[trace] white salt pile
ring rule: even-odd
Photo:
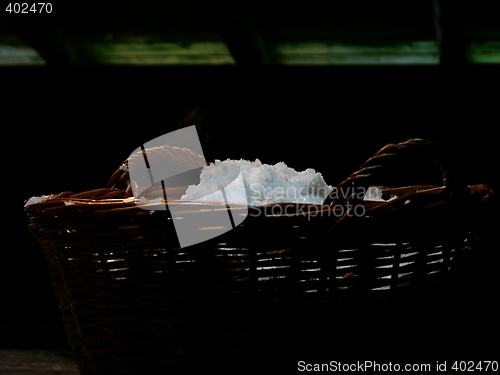
[[[200,184],[189,186],[181,200],[192,200],[218,202],[225,202],[219,188],[223,187],[228,203],[243,204],[253,206],[263,205],[273,203],[299,203],[322,204],[333,188],[326,184],[321,174],[313,169],[307,169],[299,173],[282,162],[272,165],[263,164],[258,159],[254,162],[243,160],[228,160],[222,161],[218,160],[203,168],[200,177]]]

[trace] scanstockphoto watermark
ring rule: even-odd
[[[247,214],[252,217],[267,216],[282,216],[301,215],[305,216],[309,219],[317,217],[335,217],[339,218],[345,215],[352,217],[364,217],[366,210],[363,204],[352,205],[349,201],[342,205],[338,204],[327,209],[319,205],[305,205],[298,203],[275,204],[255,207]]]
[[[283,202],[280,204],[266,205],[254,207],[249,216],[256,217],[263,215],[268,216],[297,215],[303,215],[309,218],[328,216],[329,217],[341,217],[345,215],[350,216],[363,217],[366,212],[364,204],[360,203],[365,199],[381,199],[381,194],[373,188],[366,189],[362,187],[349,186],[345,188],[330,188],[326,186],[317,186],[313,184],[299,187],[263,187],[259,184],[252,184],[250,187],[252,197],[258,201],[266,201]],[[345,203],[334,205],[327,209],[321,205],[328,195],[334,201],[340,198]],[[305,205],[300,203],[307,203],[312,195],[318,200],[316,204]],[[349,201],[344,201],[350,197],[355,198],[354,201],[359,203],[353,204]]]
[[[375,361],[358,361],[350,363],[346,363],[335,361],[331,361],[327,363],[310,363],[303,361],[299,361],[297,364],[297,370],[300,372],[443,372],[447,370],[446,361],[436,361],[436,363],[395,363],[389,362],[383,363]]]
[[[379,200],[383,197],[381,189],[374,187],[370,187],[367,189],[362,186],[355,187],[353,182],[352,186],[336,187],[331,188],[327,186],[320,186],[316,183],[307,183],[301,187],[291,186],[284,187],[282,186],[264,186],[259,183],[253,183],[249,185],[250,193],[250,197],[257,200],[264,201],[284,202],[299,201],[312,196],[318,197],[324,199],[329,196],[332,200],[342,199],[345,200],[352,196],[358,200],[369,199],[375,199]]]

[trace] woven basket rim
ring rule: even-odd
[[[136,206],[140,200],[134,197],[120,198],[79,198],[72,195],[82,195],[69,192],[59,194],[52,194],[45,196],[45,200],[35,203],[28,203],[29,199],[25,200],[25,209],[29,210],[40,207],[52,205],[63,204],[67,206],[76,205],[82,206],[87,205],[115,205]],[[408,199],[414,196],[431,194],[443,196],[443,203],[446,199],[445,192],[446,186],[417,185],[392,188],[380,187],[384,195],[392,195],[401,194],[393,199],[381,200],[364,200],[363,205],[368,208],[373,209],[380,206],[394,206],[404,199]],[[271,208],[277,206],[285,207],[284,206],[301,208],[301,209],[313,207],[316,209],[320,208],[326,210],[333,208],[333,206],[322,204],[298,202],[278,202],[259,205],[250,205],[229,202],[230,206],[237,208],[260,209]],[[150,203],[146,205],[151,207],[163,205],[201,205],[217,207],[226,207],[226,203],[200,200],[182,199],[173,199],[175,200]],[[487,184],[477,184],[469,186],[470,191],[480,196],[475,203],[479,203],[491,199],[495,193]],[[102,189],[112,192],[114,191],[110,189]],[[62,194],[68,196],[60,196]]]

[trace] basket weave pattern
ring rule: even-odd
[[[263,317],[276,306],[315,309],[339,304],[350,298],[389,297],[442,280],[457,267],[464,266],[466,257],[473,254],[478,242],[477,213],[494,194],[486,185],[467,187],[450,179],[450,172],[440,148],[428,141],[411,140],[404,143],[386,146],[338,187],[382,185],[384,197],[396,196],[390,201],[357,201],[354,194],[346,198],[328,198],[324,205],[282,204],[242,208],[241,215],[249,213],[244,222],[233,230],[211,240],[180,249],[169,211],[147,211],[137,207],[131,195],[127,161],[111,176],[108,187],[78,194],[65,192],[26,208],[30,221],[30,230],[42,246],[49,265],[70,344],[78,355],[81,374],[184,373],[209,362],[230,372],[251,361],[250,354],[257,344]],[[424,160],[429,153],[443,178],[443,185],[385,186],[400,164],[408,165],[408,160]],[[195,155],[185,150],[168,148],[157,150],[158,156],[188,164]],[[167,204],[182,206],[184,215],[201,215],[192,203],[172,200]],[[366,212],[362,217],[347,214],[346,202],[362,204]],[[225,210],[225,205],[205,203],[204,210]]]

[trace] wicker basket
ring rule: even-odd
[[[454,176],[446,149],[435,142],[415,139],[403,143],[386,146],[334,190],[324,205],[282,204],[241,208],[248,216],[241,225],[219,237],[185,248],[180,248],[169,212],[164,210],[147,211],[136,206],[130,187],[127,168],[134,160],[127,160],[112,176],[106,188],[76,194],[65,192],[25,207],[30,220],[29,228],[42,246],[49,265],[70,345],[78,356],[81,374],[115,374],[198,373],[213,367],[217,372],[242,373],[255,361],[264,340],[274,340],[279,333],[278,323],[284,314],[294,318],[312,316],[319,322],[315,327],[322,327],[321,319],[334,320],[330,313],[349,301],[376,297],[387,298],[417,290],[446,279],[455,270],[466,266],[465,257],[474,253],[481,235],[481,218],[493,193],[486,185],[468,186]],[[188,164],[200,157],[187,150],[164,147],[156,150],[156,157]],[[184,189],[173,189],[168,194],[170,204],[184,209],[184,215],[200,215],[200,210],[193,210],[193,202],[175,201]],[[387,201],[363,201],[358,188],[379,185]],[[402,184],[406,175],[424,181],[436,171],[444,183],[432,185]],[[226,209],[224,205],[205,203],[206,211]],[[362,207],[365,215],[355,215],[355,209]],[[337,194],[349,187],[352,193]]]

